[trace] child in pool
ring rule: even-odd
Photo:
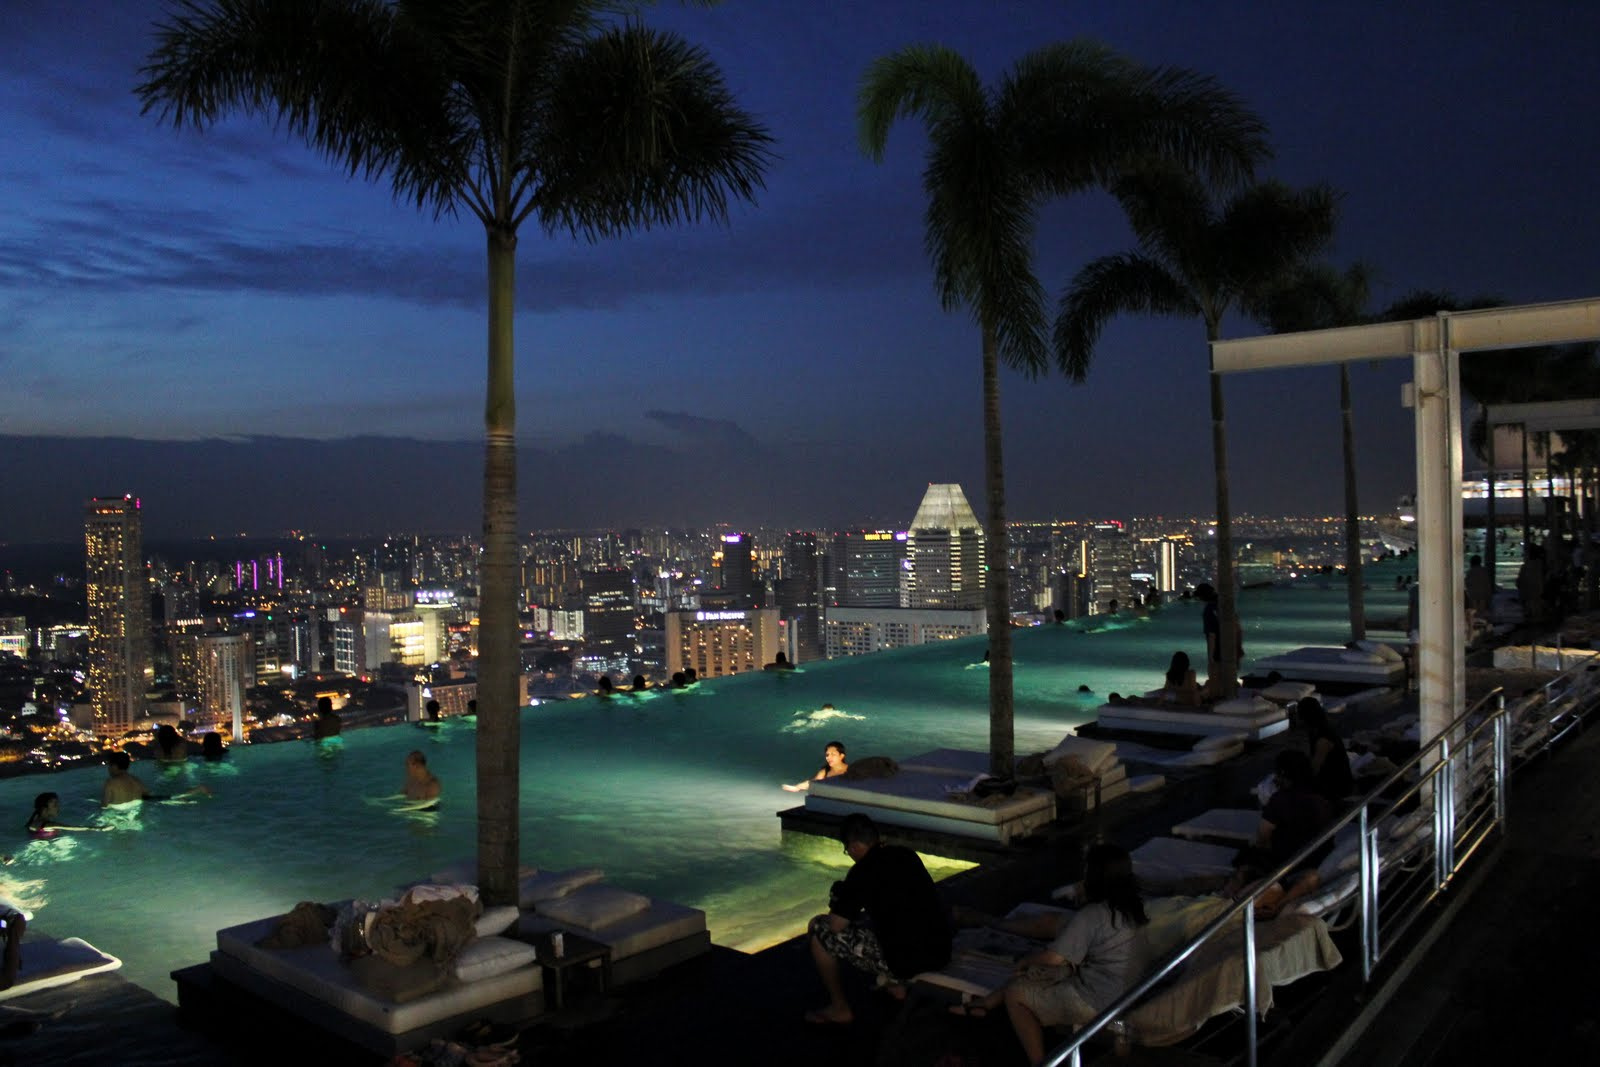
[[[37,839],[47,839],[55,837],[62,832],[91,832],[106,829],[102,827],[95,827],[66,825],[55,822],[60,810],[60,802],[58,794],[50,791],[37,795],[34,802],[34,808],[25,825],[29,837]]]

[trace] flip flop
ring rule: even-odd
[[[804,1016],[805,1021],[810,1024],[828,1026],[843,1026],[853,1024],[853,1016],[845,1019],[839,1019],[827,1013],[825,1009],[813,1009],[807,1011]]]

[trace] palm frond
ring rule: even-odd
[[[1110,187],[1142,248],[1151,255],[1167,263],[1175,275],[1193,284],[1214,275],[1216,213],[1209,193],[1195,174],[1171,166],[1150,166],[1120,177]]]
[[[1120,254],[1095,259],[1077,273],[1060,301],[1053,337],[1055,359],[1060,369],[1077,383],[1085,380],[1095,346],[1106,324],[1118,314],[1135,313],[1200,315],[1200,308],[1181,280],[1153,257],[1135,254]]]
[[[1223,209],[1216,227],[1216,244],[1221,254],[1220,267],[1234,293],[1242,298],[1275,284],[1309,258],[1321,251],[1333,237],[1338,196],[1330,186],[1320,184],[1297,190],[1277,181],[1251,186],[1230,199]]]
[[[1367,321],[1372,272],[1370,265],[1358,261],[1341,272],[1327,263],[1304,265],[1262,291],[1245,295],[1242,308],[1256,321],[1273,332],[1307,331],[1354,325]]]
[[[453,123],[444,105],[446,74],[382,0],[218,0],[207,7],[189,0],[156,29],[157,41],[136,89],[144,111],[175,127],[206,128],[233,111],[265,115],[356,176],[389,176],[396,195],[440,212],[453,209],[473,140]]]
[[[911,46],[873,61],[864,75],[857,102],[858,135],[862,151],[875,162],[881,162],[891,126],[901,118],[923,118],[936,140],[952,137],[961,127],[987,126],[988,100],[980,80],[971,65],[955,51],[941,46]]]
[[[567,56],[556,73],[537,141],[523,147],[519,166],[538,169],[541,179],[527,206],[548,230],[565,229],[591,238],[683,220],[726,219],[731,200],[752,201],[763,184],[763,171],[771,156],[771,138],[762,125],[736,105],[717,68],[703,51],[672,35],[632,24],[604,31]]]

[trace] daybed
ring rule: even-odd
[[[1164,782],[1159,775],[1131,778],[1118,758],[1118,751],[1112,743],[1069,735],[1042,758],[1046,771],[1054,772],[1062,759],[1070,756],[1078,760],[1079,784],[1068,796],[1057,791],[1057,810],[1092,811],[1098,798],[1099,803],[1108,803],[1132,792],[1145,792],[1159,787]],[[965,775],[969,780],[988,773],[989,753],[976,750],[937,749],[907,759],[899,764],[900,770],[927,771]]]
[[[1127,731],[1206,736],[1243,733],[1249,741],[1258,741],[1288,730],[1289,722],[1284,709],[1268,700],[1251,695],[1207,706],[1184,707],[1176,705],[1158,707],[1140,704],[1104,704],[1095,712],[1100,728]]]
[[[356,973],[325,940],[295,948],[264,948],[258,943],[278,928],[282,916],[274,916],[220,930],[210,964],[218,976],[311,1023],[383,1055],[393,1055],[452,1034],[470,1021],[484,1019],[519,1025],[541,1015],[544,1006],[542,972],[532,946],[509,938],[481,933],[492,928],[504,929],[516,920],[515,908],[494,909],[479,922],[479,933],[452,962],[445,984],[428,992],[416,992],[430,984],[409,968],[396,968],[392,987],[381,993],[359,981]]]
[[[1129,1037],[1139,1045],[1169,1045],[1190,1035],[1215,1016],[1244,1006],[1242,920],[1219,933],[1182,964],[1173,978],[1157,986],[1127,1015]],[[1343,961],[1323,922],[1309,915],[1286,915],[1256,924],[1256,996],[1258,1013],[1265,1014],[1273,1004],[1273,987],[1286,985],[1309,974],[1331,969]],[[980,998],[1002,988],[1013,974],[1016,959],[1037,948],[1039,943],[989,929],[959,932],[950,964],[945,969],[916,976],[918,985],[966,1000]],[[1231,904],[1217,897],[1172,897],[1147,900],[1146,910],[1150,920],[1142,932],[1142,968],[1145,973],[1202,930]],[[1008,917],[1051,909],[1068,918],[1072,912],[1023,904]]]
[[[708,952],[710,943],[704,911],[665,900],[656,899],[605,884],[595,883],[576,888],[565,894],[531,901],[532,912],[525,909],[517,924],[518,937],[536,941],[558,930],[573,932],[608,946],[611,951],[611,981],[620,985],[650,977],[669,967]]]
[[[890,777],[855,780],[816,780],[806,793],[806,810],[839,816],[862,811],[881,823],[1004,843],[1028,834],[1054,820],[1057,813],[1054,791],[1020,786],[1011,794],[979,797],[967,791],[974,777],[956,770],[902,770]]]
[[[1304,647],[1282,654],[1258,659],[1253,662],[1252,671],[1261,674],[1275,671],[1287,679],[1327,683],[1339,683],[1363,685],[1399,686],[1405,682],[1406,668],[1402,655],[1390,646],[1379,642],[1365,641],[1354,648],[1332,647]]]

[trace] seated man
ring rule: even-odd
[[[1252,884],[1286,862],[1326,829],[1332,820],[1332,810],[1327,800],[1317,792],[1308,754],[1299,750],[1280,751],[1275,762],[1276,789],[1264,808],[1254,844],[1241,851],[1235,861],[1236,871],[1224,892],[1236,898]],[[1256,900],[1255,911],[1258,918],[1271,919],[1290,903],[1315,891],[1320,884],[1318,866],[1334,847],[1331,838],[1279,881],[1266,889]]]
[[[406,780],[403,792],[406,801],[424,803],[437,802],[441,793],[441,784],[438,778],[427,768],[426,757],[420,750],[413,750],[406,756]]]
[[[806,1012],[806,1021],[821,1024],[844,1024],[853,1021],[853,1011],[843,990],[839,962],[845,960],[888,985],[893,994],[904,996],[904,984],[919,973],[940,968],[949,963],[952,936],[947,911],[931,878],[916,853],[905,847],[881,844],[876,826],[868,816],[856,812],[843,819],[840,836],[854,864],[844,880],[834,884],[829,913],[812,918],[808,928],[812,958],[830,998],[827,1006]]]

